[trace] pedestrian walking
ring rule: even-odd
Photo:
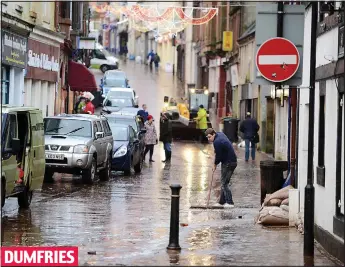
[[[156,53],[155,52],[154,59],[153,58],[155,66],[156,71],[158,71],[159,64],[160,62],[160,58],[158,54]]]
[[[224,133],[220,132],[215,132],[215,129],[210,128],[205,131],[205,134],[210,142],[213,142],[214,147],[215,151],[215,156],[214,165],[212,171],[216,170],[218,164],[221,163],[221,196],[219,202],[216,206],[224,205],[224,208],[230,208],[234,207],[234,204],[231,191],[229,185],[231,177],[233,173],[237,166],[237,157],[230,141]]]
[[[152,158],[154,150],[154,146],[158,144],[157,134],[155,126],[153,122],[153,117],[150,115],[148,115],[147,120],[144,127],[145,127],[146,131],[145,138],[145,143],[144,160],[145,162],[146,155],[149,151],[150,153],[149,163],[150,162],[154,162],[154,160]]]
[[[200,129],[199,141],[202,143],[204,141],[205,137],[205,132],[207,128],[207,111],[205,110],[203,105],[200,105],[199,108],[197,115],[196,119],[195,117],[196,124],[196,128],[199,129]]]
[[[161,113],[160,124],[160,136],[159,140],[164,143],[163,144],[165,153],[165,160],[161,161],[165,163],[170,163],[171,161],[172,151],[171,153],[172,133],[172,128],[171,117],[169,113]]]
[[[144,104],[142,105],[142,109],[137,112],[137,115],[141,116],[141,117],[143,121],[144,124],[147,121],[149,114],[147,111],[147,106],[148,105]]]
[[[242,122],[240,126],[240,130],[243,134],[243,137],[245,141],[245,161],[248,162],[249,158],[249,147],[251,144],[251,154],[252,160],[255,160],[256,147],[256,143],[260,142],[259,141],[259,137],[258,132],[260,128],[256,120],[252,118],[251,117],[251,113],[247,111],[246,119]]]
[[[147,62],[150,67],[150,69],[152,69],[152,65],[154,61],[154,58],[155,54],[153,50],[151,50],[151,51],[147,56]]]

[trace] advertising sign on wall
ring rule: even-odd
[[[28,39],[28,51],[27,56],[28,58],[27,67],[28,65],[26,78],[32,79],[43,80],[51,82],[57,82],[59,74],[60,68],[59,62],[60,54],[60,48],[43,43],[32,39]]]
[[[12,66],[25,69],[27,64],[27,46],[28,40],[27,38],[10,32],[4,31],[2,29],[1,33],[2,37],[1,59],[3,64],[11,65]]]

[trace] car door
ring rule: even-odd
[[[96,121],[93,122],[94,139],[94,145],[96,149],[97,153],[97,165],[103,164],[101,163],[103,162],[102,155],[102,138],[96,139],[96,133],[100,131],[99,130]]]
[[[132,162],[134,166],[137,163],[140,158],[140,149],[138,139],[136,133],[132,127],[130,125],[129,127],[130,139],[130,143],[132,147],[132,152],[133,162]]]
[[[98,120],[96,121],[97,127],[99,132],[103,132],[103,138],[100,138],[101,147],[102,151],[101,149],[101,155],[102,155],[101,157],[102,163],[105,162],[106,157],[107,141],[106,143],[105,133],[105,129],[103,129],[102,125],[100,120]]]
[[[17,118],[16,113],[11,113],[7,115],[7,120],[5,128],[4,135],[0,138],[2,138],[2,169],[2,174],[6,179],[6,189],[8,194],[13,190],[15,183],[14,183],[18,176],[17,169],[17,155],[13,154],[11,150],[12,148],[11,143],[13,138],[18,138],[18,129]]]
[[[139,140],[139,144],[140,152],[143,153],[144,153],[145,145],[145,134],[140,131],[143,129],[144,129],[144,123],[140,120],[137,119],[137,130],[138,128],[137,135]]]
[[[101,120],[104,132],[105,138],[104,136],[105,146],[105,153],[109,153],[112,151],[107,151],[107,147],[109,146],[112,147],[113,145],[113,138],[112,133],[107,121],[105,120]],[[105,154],[105,158],[107,158],[108,154]],[[112,156],[111,154],[110,157]]]
[[[98,69],[102,66],[100,65],[106,64],[107,61],[105,56],[98,50],[94,50],[92,54],[92,57],[90,61],[91,65],[91,68],[96,69]]]

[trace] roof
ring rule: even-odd
[[[133,92],[134,89],[132,88],[116,87],[111,87],[109,91],[109,92],[118,91],[129,92]]]
[[[124,114],[120,114],[113,113],[104,115],[106,118],[109,117],[124,118],[128,119],[129,118],[133,118],[133,119],[138,115]]]
[[[240,37],[237,41],[241,41],[247,37],[253,34],[254,33],[255,33],[256,26],[256,22],[255,22],[251,24],[247,29]]]
[[[87,120],[94,120],[103,119],[101,118],[105,116],[102,116],[86,114],[60,114],[58,115],[46,117],[47,118],[65,119],[70,119]]]
[[[21,106],[16,106],[5,104],[6,105],[1,105],[1,111],[2,113],[6,113],[14,111],[24,111],[37,110],[41,110],[35,107]]]

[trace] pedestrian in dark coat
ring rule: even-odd
[[[144,104],[142,105],[142,109],[137,112],[137,115],[141,116],[141,117],[143,121],[144,124],[147,120],[147,118],[149,114],[147,111],[147,106],[148,105]]]
[[[224,133],[220,132],[215,132],[215,129],[210,128],[205,131],[205,134],[209,141],[213,143],[215,151],[215,156],[214,165],[212,169],[214,173],[216,169],[218,164],[221,163],[221,197],[219,203],[216,205],[224,205],[225,208],[230,208],[234,207],[234,204],[231,191],[229,187],[230,180],[232,175],[234,171],[237,166],[237,157],[230,141]]]
[[[258,132],[260,128],[256,120],[252,118],[250,112],[248,112],[246,116],[246,119],[242,122],[240,126],[240,130],[243,134],[243,137],[245,141],[245,161],[248,162],[249,158],[249,149],[250,143],[252,148],[251,152],[252,160],[255,160],[256,144],[258,141]]]
[[[171,117],[169,113],[161,113],[160,124],[160,137],[159,139],[162,143],[163,142],[165,154],[165,160],[161,161],[165,163],[170,163],[171,161],[171,157],[172,153],[171,153],[172,133],[172,128]]]

